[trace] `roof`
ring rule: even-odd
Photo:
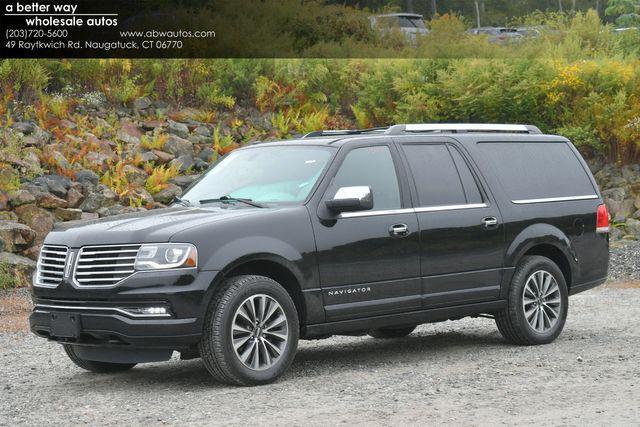
[[[372,16],[373,18],[394,17],[401,17],[414,18],[423,19],[423,15],[411,13],[393,13],[389,14],[384,14]]]
[[[255,144],[261,146],[300,145],[340,146],[347,142],[357,139],[364,139],[378,137],[407,137],[419,135],[430,136],[453,136],[458,140],[492,140],[516,137],[521,140],[533,141],[540,140],[566,140],[562,137],[543,134],[536,126],[521,124],[506,124],[468,123],[464,124],[446,123],[429,123],[427,124],[401,124],[385,127],[365,129],[333,130],[325,130],[312,132],[300,138],[280,141],[266,142]]]

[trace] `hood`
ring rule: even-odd
[[[250,215],[258,215],[262,212],[275,210],[271,208],[264,209],[232,206],[223,207],[175,207],[115,216],[89,221],[75,221],[58,224],[45,240],[45,244],[62,245],[76,248],[88,245],[141,243],[157,243],[168,242],[174,234],[189,228],[210,223],[226,222],[233,219]]]

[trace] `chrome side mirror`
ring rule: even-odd
[[[330,210],[337,213],[344,212],[349,212],[369,210],[373,208],[373,196],[371,188],[368,186],[353,186],[349,187],[340,187],[332,199],[325,201],[326,207]]]

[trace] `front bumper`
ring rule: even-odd
[[[194,269],[135,273],[115,288],[105,289],[78,289],[70,282],[65,281],[54,289],[34,287],[34,310],[30,317],[30,328],[36,335],[56,341],[75,345],[122,348],[126,347],[181,350],[193,347],[200,339],[204,318],[212,290],[212,284],[219,272],[213,271],[198,271]],[[62,314],[73,314],[78,324],[74,334],[57,335],[51,319]],[[135,315],[136,308],[165,306],[168,314],[158,315]]]

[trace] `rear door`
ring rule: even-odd
[[[501,216],[497,206],[478,178],[478,174],[461,146],[451,139],[412,138],[403,140],[400,145],[406,165],[413,179],[414,205],[419,224],[421,253],[420,258],[422,282],[423,306],[434,307],[492,300],[498,298],[503,271],[504,253],[504,233]]]
[[[418,225],[416,216],[411,208],[406,176],[402,170],[397,148],[386,143],[368,142],[343,148],[326,176],[331,181],[324,191],[319,203],[317,215],[312,216],[317,248],[319,272],[327,321],[331,321],[419,309],[421,305],[421,287],[419,265]],[[324,201],[333,197],[340,187],[368,186],[372,189],[374,204],[373,210],[345,213],[327,218],[323,213]],[[402,233],[394,232],[403,227],[407,230]]]

